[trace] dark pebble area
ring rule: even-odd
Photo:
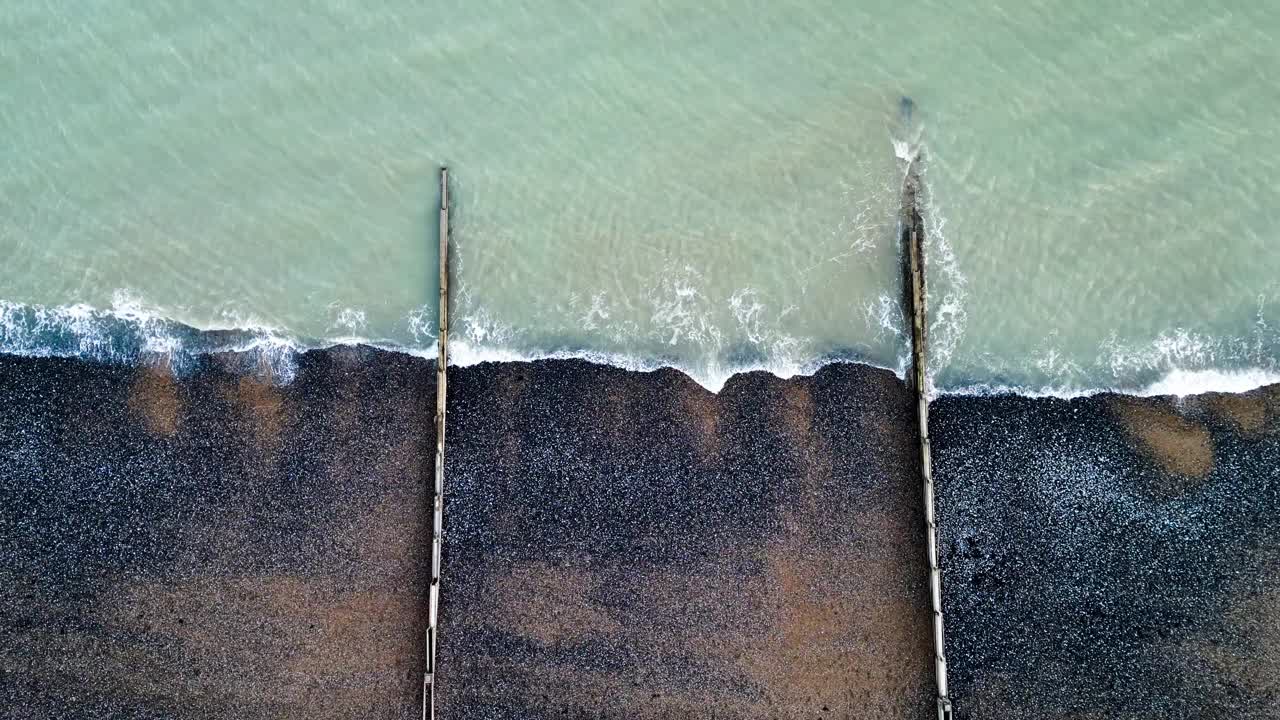
[[[907,396],[891,374],[852,366],[836,366],[813,378],[783,381],[761,374],[739,377],[717,397],[675,372],[638,374],[576,362],[480,366],[452,370],[440,718],[642,718],[925,717],[929,704],[926,603]],[[30,718],[414,718],[420,713],[434,406],[433,363],[360,347],[305,353],[292,384],[266,382],[250,357],[215,355],[178,379],[163,369],[110,366],[77,360],[0,357],[0,640],[0,716]]]
[[[812,377],[784,381],[761,372],[737,376],[715,395],[674,370],[640,374],[579,362],[475,366],[450,376],[449,479],[443,638],[440,652],[442,717],[481,720],[560,718],[927,718],[932,707],[927,600],[910,396],[891,373],[853,365],[832,365]]]
[[[571,718],[925,718],[933,716],[931,655],[910,392],[888,372],[843,363],[788,381],[757,373],[738,376],[713,395],[677,372],[634,373],[572,360],[452,369],[439,710],[443,720]],[[165,370],[0,355],[0,718],[418,718],[429,545],[435,368],[430,361],[363,348],[340,348],[301,355],[296,380],[277,387],[248,356],[210,356],[177,379]],[[1273,717],[1280,677],[1276,393],[1171,401],[943,398],[933,412],[953,695],[960,718]]]
[[[1280,438],[1277,434],[1280,395],[1274,387],[1246,395],[1147,400],[1109,396],[1070,400],[1013,398],[944,398],[933,405],[931,421],[952,693],[959,718],[1031,719],[1062,718],[1280,718]]]
[[[0,357],[0,651],[0,718],[408,718],[419,717],[430,515],[423,510],[431,466],[434,380],[431,364],[405,356],[346,349],[302,356],[297,381],[281,388],[259,379],[247,357],[208,357],[194,375],[176,380],[163,369],[133,369],[74,360]]]

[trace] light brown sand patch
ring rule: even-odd
[[[858,706],[870,717],[893,716],[912,707],[922,689],[922,659],[929,657],[927,616],[924,595],[908,591],[914,545],[907,536],[893,543],[857,542],[813,544],[801,534],[769,541],[763,552],[766,573],[762,584],[765,593],[762,641],[744,656],[744,667],[769,696],[775,707],[800,714],[826,707],[846,712]],[[887,519],[879,523],[883,528],[904,527]]]
[[[1215,415],[1228,421],[1240,430],[1251,433],[1261,431],[1271,416],[1266,392],[1256,391],[1245,394],[1215,394],[1207,398],[1207,404]]]
[[[488,579],[478,595],[486,609],[467,613],[543,647],[567,651],[600,643],[636,654],[637,667],[616,672],[535,660],[480,673],[515,679],[502,688],[537,688],[553,699],[548,706],[576,717],[668,718],[703,717],[708,707],[725,719],[837,717],[880,718],[910,717],[928,702],[928,617],[923,588],[911,589],[919,548],[906,524],[868,512],[854,523],[874,525],[869,542],[830,543],[811,540],[806,528],[821,517],[799,518],[785,524],[795,530],[771,539],[719,548],[695,564],[669,568],[592,569],[533,563]],[[604,604],[597,597],[634,596],[646,608],[643,621]],[[505,662],[498,656],[482,660],[487,667]],[[521,695],[513,703],[538,701]],[[609,586],[621,577],[624,587]]]
[[[1199,479],[1204,477],[1212,470],[1214,463],[1212,438],[1206,428],[1181,416],[1170,407],[1160,402],[1126,398],[1116,400],[1112,406],[1130,435],[1139,442],[1141,448],[1166,472]]]
[[[412,705],[415,685],[411,680],[421,661],[421,642],[412,630],[421,611],[416,594],[402,589],[353,589],[322,580],[277,576],[197,579],[184,583],[141,584],[122,587],[107,615],[113,633],[141,634],[149,640],[137,646],[159,648],[143,656],[127,658],[129,666],[119,669],[126,686],[140,697],[181,698],[184,704],[239,711],[241,717],[311,717],[315,718],[396,717],[395,709]]]
[[[130,410],[142,420],[149,431],[157,435],[170,436],[176,433],[184,417],[184,404],[180,396],[178,384],[169,369],[164,365],[142,367],[137,372],[129,393],[127,404]]]
[[[512,633],[544,650],[529,657],[509,658],[504,655],[467,656],[464,668],[442,662],[443,671],[492,678],[493,684],[469,689],[487,701],[534,706],[549,716],[580,718],[634,718],[638,720],[703,717],[708,708],[715,708],[716,717],[728,720],[766,717],[720,672],[732,670],[731,660],[716,659],[739,657],[754,626],[740,611],[744,595],[741,578],[705,573],[665,572],[658,568],[602,568],[583,563],[564,565],[534,562],[488,577],[468,605],[470,617],[481,618],[498,633]],[[596,655],[601,647],[628,648],[639,664],[615,670],[595,666],[591,661],[565,663],[561,653]],[[601,604],[596,598],[602,588],[614,597],[632,595],[643,602],[647,621]],[[449,683],[447,677],[442,683],[444,717],[460,717],[448,708],[460,699],[465,682]],[[732,613],[732,622],[707,629],[706,615]],[[608,582],[621,582],[621,587],[601,587]]]

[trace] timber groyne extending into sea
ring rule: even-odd
[[[443,536],[443,515],[444,507],[449,315],[449,181],[447,168],[441,168],[439,181],[438,284],[438,349],[436,365],[435,420],[436,439],[434,457],[434,481],[432,507],[431,577],[428,600],[428,618],[426,642],[427,661],[424,675],[422,716],[423,720],[435,720],[435,690],[436,656],[438,642]]]
[[[933,635],[934,665],[939,720],[951,720],[952,710],[948,695],[943,612],[942,575],[939,563],[938,534],[929,429],[929,391],[927,374],[928,362],[926,331],[928,325],[925,264],[925,225],[920,209],[919,196],[923,191],[920,173],[920,158],[917,153],[909,162],[904,183],[902,217],[900,221],[905,304],[909,322],[911,342],[911,363],[910,384],[915,394],[923,511],[924,515],[926,555]],[[911,103],[905,98],[903,104],[909,124]]]

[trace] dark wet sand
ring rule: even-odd
[[[960,718],[1273,718],[1280,715],[1280,392],[1274,387],[1245,395],[1149,400],[1108,396],[1068,401],[1018,398],[945,398],[933,405],[932,423],[952,691]]]

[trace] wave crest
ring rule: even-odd
[[[164,316],[125,291],[116,291],[111,309],[98,309],[83,303],[63,306],[17,303],[0,299],[0,353],[37,357],[73,357],[108,363],[131,363],[161,361],[178,373],[190,370],[201,355],[217,353],[239,353],[253,356],[255,367],[276,381],[289,383],[296,373],[296,357],[301,347],[297,342],[268,328],[252,327],[222,330],[200,330]]]
[[[179,374],[194,368],[202,355],[229,353],[241,354],[246,371],[259,373],[279,383],[289,383],[296,375],[299,355],[308,350],[343,345],[362,345],[429,358],[435,357],[435,307],[423,307],[404,318],[420,346],[404,346],[355,337],[309,342],[263,326],[201,330],[169,318],[127,293],[116,293],[111,309],[97,309],[85,304],[50,306],[0,300],[0,353],[41,357],[74,357],[109,363],[163,362]],[[1175,329],[1146,344],[1125,344],[1113,338],[1100,348],[1096,363],[1087,370],[1048,346],[1027,359],[1028,381],[955,383],[933,389],[940,395],[1016,394],[1021,396],[1070,398],[1109,392],[1137,395],[1189,395],[1213,392],[1239,393],[1280,382],[1280,369],[1254,338],[1223,340]],[[755,293],[744,289],[731,295],[731,305],[740,331],[767,352],[739,364],[708,362],[695,366],[663,358],[570,348],[538,350],[518,346],[519,334],[485,312],[470,315],[451,343],[451,365],[465,366],[488,362],[521,362],[575,359],[645,372],[667,367],[680,370],[708,389],[717,393],[734,374],[761,370],[783,378],[813,374],[828,363],[854,362],[883,368],[845,351],[809,357],[799,340],[777,332],[773,323],[760,321],[773,315]],[[865,309],[865,321],[887,335],[901,333],[892,320],[901,308],[887,295]],[[904,377],[905,355],[891,371]],[[361,313],[340,311],[338,317],[359,318]],[[600,316],[593,302],[587,314]],[[1032,376],[1048,379],[1038,385]]]

